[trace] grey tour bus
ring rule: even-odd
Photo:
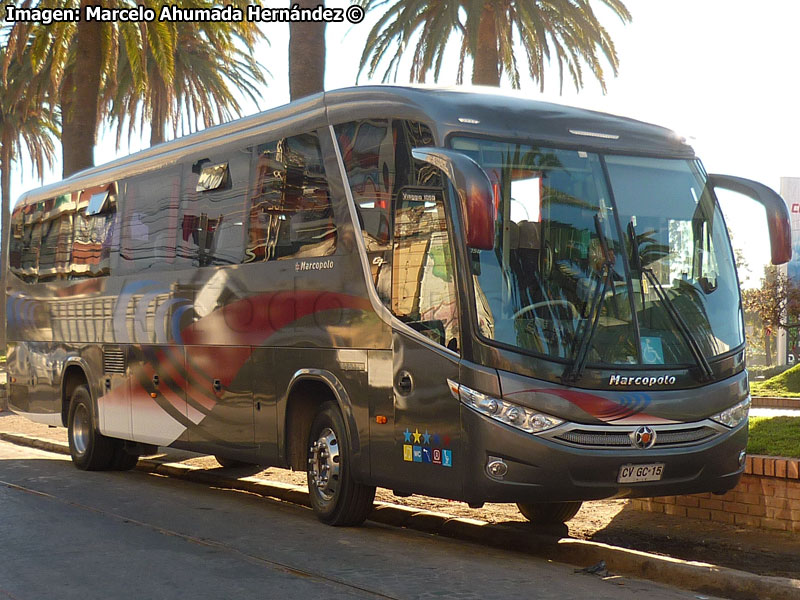
[[[307,470],[311,501],[320,520],[333,525],[359,524],[370,514],[376,486],[468,502],[513,502],[532,522],[562,522],[574,516],[584,500],[728,491],[743,473],[749,403],[743,316],[734,258],[714,189],[734,189],[766,207],[774,263],[786,262],[791,255],[787,207],[770,188],[741,178],[707,174],[691,147],[669,130],[629,119],[498,94],[371,85],[328,92],[153,147],[23,195],[13,210],[8,258],[8,362],[11,408],[35,421],[68,428],[72,458],[78,469],[132,469],[139,456],[164,445],[216,455],[222,464],[251,463]]]

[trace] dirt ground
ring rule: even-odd
[[[627,548],[733,568],[758,574],[800,578],[800,536],[791,533],[765,531],[633,510],[626,499],[585,502],[578,515],[562,528],[553,528],[547,532],[557,536],[589,540]],[[517,510],[514,504],[486,504],[482,509],[472,509],[463,503],[422,496],[395,497],[390,490],[378,489],[377,500],[500,524],[510,527],[532,527]],[[35,424],[9,412],[0,412],[0,431],[20,433],[66,443],[66,430]],[[255,474],[269,480],[305,485],[305,473],[272,468],[261,471],[243,468],[230,470],[231,474],[244,476]],[[220,468],[214,457],[170,452],[169,457],[207,470]]]

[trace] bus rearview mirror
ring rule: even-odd
[[[709,183],[715,188],[728,190],[742,194],[756,201],[765,207],[771,247],[771,260],[773,264],[778,265],[788,262],[792,255],[790,218],[787,206],[782,197],[769,187],[752,180],[727,175],[709,174],[708,179]]]
[[[465,155],[450,149],[434,147],[422,147],[411,150],[414,158],[431,164],[442,170],[453,185],[458,195],[464,222],[467,247],[475,249],[489,250],[494,248],[494,235],[495,231],[493,193],[492,185],[485,171],[473,160]]]

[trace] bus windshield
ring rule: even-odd
[[[612,155],[463,137],[453,138],[453,148],[475,159],[486,171],[496,191],[496,240],[494,250],[471,250],[473,279],[480,334],[491,341],[568,363],[575,361],[578,348],[583,344],[588,365],[644,365],[669,367],[692,365],[698,360],[711,359],[739,347],[744,341],[738,286],[730,244],[722,215],[706,185],[704,171],[697,161]]]

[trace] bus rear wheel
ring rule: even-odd
[[[351,454],[343,418],[338,406],[332,402],[327,402],[321,406],[312,423],[308,441],[307,462],[307,478],[311,505],[320,521],[327,524],[337,526],[353,526],[362,524],[372,510],[376,487],[363,485],[355,481],[352,475]]]
[[[565,523],[574,517],[578,513],[583,503],[579,501],[571,501],[569,502],[527,503],[517,503],[518,510],[532,523],[543,525],[561,524]]]
[[[90,393],[87,385],[78,385],[72,393],[68,418],[68,435],[70,452],[73,462],[78,469],[91,471],[106,470],[112,467],[116,452],[114,441],[98,432],[94,418]]]

